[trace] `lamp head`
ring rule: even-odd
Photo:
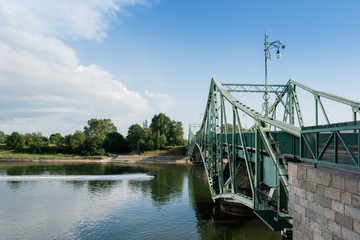
[[[277,50],[276,55],[277,59],[280,59],[281,58],[281,54],[279,50]]]
[[[285,45],[282,45],[282,49],[285,49]]]

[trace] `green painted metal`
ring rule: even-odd
[[[360,170],[360,156],[359,152],[360,138],[360,122],[337,124],[329,124],[322,126],[305,127],[305,121],[302,114],[296,90],[300,88],[313,94],[315,103],[315,121],[318,126],[318,105],[327,123],[331,123],[320,98],[324,98],[350,106],[354,120],[360,111],[360,103],[330,94],[314,90],[293,80],[289,80],[286,85],[242,84],[221,84],[215,77],[211,81],[208,98],[204,115],[201,125],[191,125],[189,129],[188,146],[189,157],[193,161],[203,162],[213,200],[229,201],[233,204],[249,207],[273,230],[279,230],[291,226],[291,220],[287,214],[288,196],[288,180],[287,165],[288,161],[303,161]],[[257,111],[246,105],[230,93],[270,93],[276,96],[274,102],[268,106],[268,114]],[[250,128],[244,129],[243,116],[249,117],[255,123]],[[282,120],[276,119],[276,113],[279,109],[283,111]]]
[[[340,123],[303,128],[301,132],[300,145],[301,143],[301,160],[314,163],[323,164],[335,167],[339,167],[356,170],[360,170],[359,152],[360,138],[360,122],[349,122],[345,123]]]
[[[264,93],[266,90],[266,85],[264,84],[238,84],[226,83],[222,83],[223,87],[229,92],[240,92],[259,93]],[[268,87],[268,92],[271,93],[275,93],[280,94],[285,90],[287,89],[287,85],[279,85],[273,84],[271,85],[267,85]]]

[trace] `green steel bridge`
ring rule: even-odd
[[[288,180],[288,162],[307,162],[315,164],[322,164],[360,171],[360,156],[359,152],[360,138],[360,122],[356,120],[360,110],[360,103],[328,93],[317,91],[291,79],[286,85],[242,84],[221,84],[217,79],[212,78],[205,112],[201,125],[192,124],[189,128],[188,145],[188,153],[191,161],[203,163],[206,173],[212,198],[216,201],[249,208],[273,230],[277,231],[292,227],[292,220],[288,214],[289,185]],[[268,94],[275,95],[275,99],[272,104],[264,106],[264,111],[258,112],[235,97],[234,94],[241,94],[246,101],[246,96],[255,93],[264,93],[268,101]],[[305,126],[298,96],[298,89],[313,97],[314,104],[306,107],[315,109],[314,120],[315,126]],[[324,106],[323,101],[333,102],[342,105],[342,113],[348,109],[350,118],[349,122],[331,123]],[[253,123],[252,127],[244,127],[244,122],[250,119]],[[326,125],[319,125],[319,118],[324,121]],[[281,114],[281,121],[276,117]]]

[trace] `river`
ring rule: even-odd
[[[131,165],[109,164],[50,164],[35,163],[27,164],[8,164],[0,164],[0,238],[8,240],[17,239],[149,239],[171,240],[183,239],[226,239],[267,240],[280,239],[280,234],[269,229],[258,218],[229,218],[220,214],[213,215],[214,204],[211,199],[204,169],[200,166],[168,165]],[[158,176],[154,179],[146,176],[149,171],[157,172]]]

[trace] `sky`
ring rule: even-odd
[[[22,133],[41,131],[45,136],[58,132],[64,135],[83,129],[91,118],[110,118],[120,133],[126,136],[129,126],[136,123],[142,125],[144,120],[150,121],[155,114],[164,113],[172,119],[183,123],[186,138],[189,123],[200,123],[202,114],[205,110],[211,79],[215,76],[221,83],[264,83],[264,34],[265,28],[270,41],[280,40],[286,47],[282,52],[282,58],[269,60],[268,67],[268,84],[286,84],[290,78],[316,89],[359,101],[360,51],[360,2],[356,0],[340,1],[319,0],[315,1],[275,1],[225,0],[66,0],[61,1],[37,0],[0,0],[0,130],[8,134],[14,131]],[[308,110],[313,101],[312,95],[300,99],[304,113],[305,125],[313,124],[312,110]],[[330,117],[336,121],[351,121],[349,111],[329,103],[333,113]],[[238,97],[260,111],[262,95],[254,97]]]

